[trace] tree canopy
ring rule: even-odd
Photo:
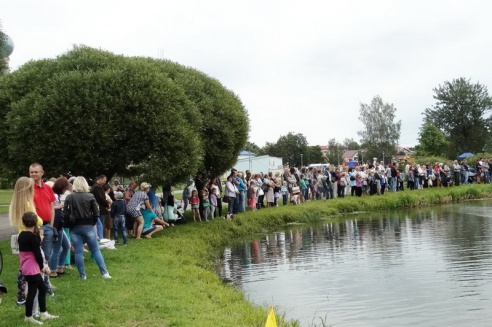
[[[358,132],[362,139],[363,146],[367,151],[367,158],[376,157],[380,158],[385,157],[389,157],[395,154],[400,136],[401,121],[395,122],[395,117],[396,109],[393,104],[384,103],[380,96],[375,96],[369,105],[362,103],[360,105],[360,119],[364,125],[364,129]]]
[[[449,140],[442,132],[438,127],[429,122],[425,122],[421,128],[419,134],[419,144],[418,151],[419,155],[430,156],[442,156],[446,155],[449,149],[450,144]]]
[[[249,125],[247,114],[239,99],[217,81],[196,70],[167,61],[148,58],[126,57],[83,46],[77,46],[72,50],[56,58],[29,62],[16,71],[0,78],[0,116],[4,118],[1,123],[4,131],[0,137],[0,144],[4,150],[0,155],[3,163],[14,175],[25,174],[30,163],[36,161],[43,165],[48,175],[55,175],[68,170],[88,177],[103,173],[109,176],[114,174],[140,176],[155,185],[170,184],[181,181],[198,171],[216,174],[226,171],[235,161],[239,152],[246,141]],[[229,131],[231,125],[236,132]]]
[[[448,155],[453,157],[463,152],[482,152],[490,133],[488,129],[489,124],[487,115],[491,109],[492,99],[488,94],[487,87],[478,83],[472,84],[469,79],[459,78],[451,82],[447,81],[433,90],[435,94],[433,97],[438,101],[435,105],[425,110],[424,114],[425,118],[425,122],[429,122],[439,128],[450,141]]]
[[[301,166],[301,156],[302,158],[303,164],[307,164],[304,156],[307,155],[307,148],[308,146],[306,137],[302,133],[295,134],[292,132],[290,132],[286,135],[284,135],[279,138],[276,143],[267,143],[264,148],[265,153],[269,155],[278,157],[282,157],[284,165],[297,166],[297,167]]]

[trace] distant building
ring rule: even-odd
[[[253,173],[259,173],[261,172],[266,173],[270,172],[283,171],[282,158],[278,157],[273,157],[268,155],[258,156],[254,156],[248,153],[249,155],[243,154],[243,150],[238,157],[237,162],[233,166],[236,170],[246,172],[244,171],[249,170]]]
[[[358,156],[359,150],[347,150],[349,151],[345,151],[342,156],[342,159],[347,161],[351,160],[355,161],[359,161],[358,158]]]

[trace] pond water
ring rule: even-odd
[[[492,326],[492,202],[474,202],[470,203],[387,213],[370,213],[351,216],[342,223],[325,222],[321,224],[292,227],[224,250],[224,264],[217,270],[222,278],[240,288],[253,303],[264,306],[273,305],[289,319],[296,319],[305,326]]]

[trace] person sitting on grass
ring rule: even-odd
[[[178,205],[176,204],[174,196],[170,193],[167,198],[167,202],[163,203],[164,207],[163,213],[163,217],[166,222],[170,224],[184,224],[187,222],[186,221],[183,216],[179,211],[178,209]]]
[[[163,230],[164,227],[169,227],[170,225],[164,221],[158,218],[157,217],[157,216],[153,211],[148,209],[143,209],[142,212],[143,219],[144,221],[142,234],[146,238],[152,238],[152,235]]]
[[[20,233],[18,238],[19,248],[19,256],[22,272],[28,285],[28,291],[25,309],[25,321],[40,325],[44,324],[40,321],[36,320],[33,316],[33,307],[35,298],[37,293],[39,303],[41,320],[54,319],[59,317],[48,313],[46,307],[46,297],[47,289],[41,273],[49,274],[50,270],[48,266],[44,261],[43,255],[41,251],[41,238],[37,232],[38,228],[36,225],[38,218],[35,212],[29,211],[22,216],[22,221],[25,227],[24,231]]]

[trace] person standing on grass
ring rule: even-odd
[[[104,230],[106,215],[108,212],[108,204],[106,200],[106,195],[104,191],[102,185],[106,184],[107,178],[105,175],[101,175],[96,178],[95,184],[91,187],[90,191],[94,196],[98,205],[99,209],[100,215],[96,224],[97,232],[97,236],[99,240],[103,239],[104,235]]]
[[[137,185],[135,182],[131,182],[127,188],[125,190],[124,195],[124,199],[127,205],[133,196],[135,192]],[[134,236],[133,233],[133,220],[131,216],[127,211],[125,214],[125,222],[128,233],[130,235]]]
[[[90,189],[85,178],[80,176],[75,179],[73,186],[73,192],[66,197],[63,210],[64,218],[74,224],[70,229],[70,234],[74,249],[75,255],[75,260],[79,273],[81,279],[87,279],[84,266],[83,247],[83,243],[87,244],[99,268],[102,278],[107,279],[111,278],[106,268],[103,257],[98,245],[96,234],[94,227],[100,215],[98,205],[93,194],[89,193]]]
[[[256,182],[253,180],[255,179],[250,179],[249,186],[247,193],[248,196],[249,206],[250,207],[252,211],[256,211],[256,205],[257,191]]]
[[[13,227],[17,227],[19,233],[24,230],[24,226],[22,219],[23,214],[28,211],[35,211],[34,200],[34,182],[31,178],[25,177],[20,177],[15,183],[13,195],[9,209],[9,215],[10,225]],[[17,283],[18,289],[17,296],[18,294],[17,305],[23,305],[26,301],[26,281],[21,269],[19,270]],[[38,217],[36,226],[41,227],[43,224],[42,218]],[[42,237],[43,230],[40,228],[40,236]]]
[[[189,189],[189,184],[190,186],[193,181],[189,181],[185,186],[182,193],[183,211],[186,212],[189,203],[189,199],[191,195],[191,191]]]
[[[233,176],[231,175],[227,178],[225,194],[228,197],[229,201],[228,209],[228,213],[226,217],[227,220],[231,220],[233,216],[234,212],[233,210],[234,208],[234,204],[236,201],[236,197],[239,192],[236,186],[233,182]]]
[[[123,242],[126,246],[128,243],[128,236],[125,222],[126,204],[123,198],[123,193],[118,190],[115,194],[116,200],[112,203],[111,208],[111,216],[113,220],[114,232],[115,244],[119,244],[119,232],[122,232]]]
[[[43,167],[38,163],[32,163],[29,168],[29,173],[30,177],[34,182],[34,204],[36,212],[43,221],[43,237],[41,245],[46,261],[49,262],[52,254],[54,239],[58,239],[57,231],[54,227],[55,214],[54,205],[56,199],[53,191],[50,186],[46,185],[42,179],[44,172]],[[49,294],[53,294],[48,276],[45,281]]]
[[[55,221],[54,226],[58,231],[58,241],[54,242],[53,251],[49,263],[51,272],[48,276],[55,278],[64,274],[65,261],[70,249],[70,242],[63,228],[62,219],[62,210],[64,206],[64,197],[62,201],[62,195],[66,192],[69,187],[69,183],[66,177],[60,177],[54,182],[53,189],[56,198],[55,205]]]
[[[211,178],[210,182],[209,183],[209,188],[211,196],[211,206],[213,202],[214,203],[215,209],[219,209],[218,211],[218,215],[214,214],[215,210],[214,211],[211,207],[212,219],[216,217],[215,216],[219,216],[220,217],[222,212],[221,193],[221,189],[217,183],[218,179],[219,178]],[[212,194],[214,194],[215,198],[215,202],[212,201]],[[220,184],[220,179],[219,182]]]
[[[54,319],[59,317],[48,313],[46,307],[46,295],[47,289],[42,277],[41,273],[49,274],[50,272],[48,265],[45,265],[43,255],[40,248],[41,240],[37,230],[37,225],[38,216],[33,211],[29,211],[23,214],[22,219],[24,230],[20,233],[18,238],[19,248],[19,257],[22,271],[28,284],[28,291],[25,309],[25,321],[34,324],[42,325],[42,322],[33,318],[33,306],[36,295],[38,295],[39,306],[40,310],[40,320]]]

